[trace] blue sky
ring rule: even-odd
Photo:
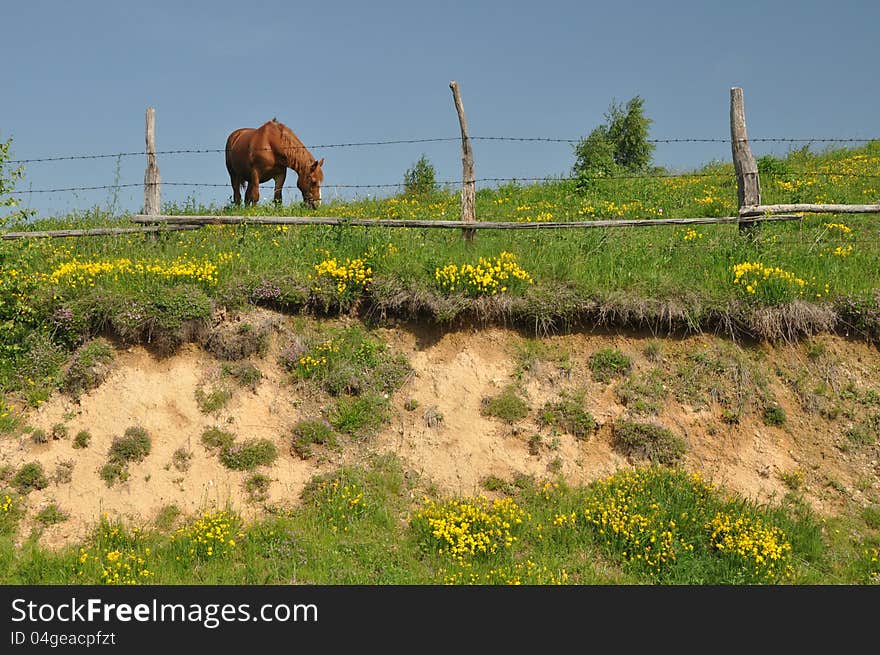
[[[361,142],[458,137],[459,131],[449,81],[459,82],[471,136],[578,139],[603,122],[610,103],[641,95],[654,139],[728,139],[729,89],[743,87],[750,138],[866,139],[880,136],[880,88],[877,84],[879,3],[862,1],[675,1],[414,2],[173,1],[127,2],[29,0],[2,3],[0,141],[11,137],[14,160],[143,151],[145,108],[156,108],[157,150],[222,149],[229,131],[276,117],[290,126],[325,164],[324,199],[393,194],[394,188],[350,188],[401,183],[405,171],[424,153],[442,181],[461,178],[460,144],[455,141],[354,147],[318,147]],[[574,159],[570,142],[474,141],[476,178],[530,178],[568,174]],[[17,191],[142,183],[146,159],[142,156],[28,163]],[[140,212],[144,192],[135,187],[54,193],[22,193],[17,197],[41,216],[97,207]],[[158,156],[162,182],[228,184],[222,152]],[[731,157],[727,143],[657,144],[654,163],[680,170]],[[162,202],[226,203],[232,194],[230,187],[163,186]],[[753,142],[754,154],[784,153],[791,145]],[[299,199],[291,172],[284,197]]]

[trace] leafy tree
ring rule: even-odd
[[[644,172],[650,166],[655,145],[648,141],[649,126],[653,121],[644,115],[644,100],[638,95],[627,102],[625,106],[613,100],[605,116],[606,122],[593,130],[589,136],[580,140],[575,146],[575,162],[572,173],[584,184],[588,184],[591,179],[611,176],[621,171],[631,173]]]
[[[8,163],[10,159],[11,137],[4,142],[0,142],[0,208],[7,207],[14,208],[19,204],[12,194],[16,181],[22,178],[24,170],[22,164],[15,168],[9,168]],[[0,225],[6,225],[26,219],[29,213],[25,210],[15,210],[9,214],[0,216]]]
[[[421,195],[433,193],[436,189],[436,178],[434,166],[430,162],[425,155],[422,155],[416,163],[404,173],[404,190],[406,194],[415,195]]]

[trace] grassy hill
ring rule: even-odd
[[[10,582],[469,582],[870,583],[878,575],[878,489],[870,465],[878,444],[876,372],[870,363],[858,379],[839,375],[847,360],[826,358],[811,337],[825,333],[860,343],[859,357],[872,363],[880,333],[880,223],[875,215],[808,215],[800,222],[764,224],[746,237],[732,226],[483,231],[468,245],[457,230],[339,226],[212,226],[191,232],[64,239],[24,239],[0,241],[0,427],[3,458],[0,524],[0,578]],[[355,461],[328,459],[292,503],[262,503],[258,519],[245,521],[239,507],[214,507],[197,517],[171,509],[136,528],[116,518],[99,519],[90,536],[55,553],[39,543],[43,529],[65,521],[63,506],[28,504],[58,479],[35,455],[64,447],[80,459],[88,449],[73,446],[88,424],[67,435],[82,398],[102,387],[120,352],[146,345],[160,359],[174,356],[193,343],[219,361],[214,386],[201,384],[191,403],[207,416],[222,409],[232,380],[257,385],[269,362],[284,382],[276,393],[318,413],[295,435],[249,440],[195,431],[206,459],[243,472],[239,481],[257,498],[278,466],[292,466],[290,450],[323,451],[335,441],[361,454]],[[639,329],[678,340],[709,333],[731,338],[742,357],[761,360],[761,343],[802,343],[811,366],[795,366],[777,349],[762,368],[803,412],[803,424],[787,424],[768,384],[752,384],[754,368],[716,349],[679,353],[662,368],[650,358],[664,349],[655,342],[621,354],[607,344],[576,361],[592,374],[594,354],[611,373],[535,404],[499,389],[479,407],[522,438],[525,420],[535,434],[566,435],[575,450],[594,426],[618,458],[615,472],[571,481],[561,466],[482,481],[480,495],[457,496],[420,477],[395,456],[370,451],[371,440],[409,410],[400,392],[407,378],[407,359],[369,332],[404,320],[444,334],[468,326],[508,326],[534,340],[532,354],[507,373],[514,392],[538,362],[558,361],[546,347],[553,335]],[[777,481],[788,489],[782,502],[755,503],[698,476],[697,460],[688,462],[663,408],[671,393],[678,404],[705,397],[713,417],[702,422],[699,435],[745,434],[744,421],[784,429],[795,445],[806,434],[860,464],[856,497],[829,520],[800,497],[802,468],[782,468]],[[507,185],[477,193],[478,220],[548,221],[736,215],[736,193],[732,165],[712,164],[692,173],[595,180],[585,190],[566,180]],[[865,203],[879,201],[880,143],[859,150],[805,151],[759,161],[764,202]],[[324,205],[319,215],[374,218],[458,218],[459,197],[449,189],[426,196],[403,196]],[[109,451],[99,470],[108,487],[135,483],[129,478],[162,437],[119,429],[97,437]],[[269,337],[241,317],[260,309],[318,322],[286,324],[287,349],[267,355]],[[97,209],[22,226],[34,230],[126,224],[126,216],[109,216]],[[614,395],[612,418],[587,428],[601,394]],[[39,425],[42,408],[69,398],[56,424]],[[303,214],[303,207],[265,204],[244,213]],[[169,213],[229,213],[192,202]],[[830,476],[814,481],[817,489],[846,485]],[[191,444],[171,464],[184,467]],[[636,349],[643,368],[629,368]],[[349,331],[328,328],[340,318]]]

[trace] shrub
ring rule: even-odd
[[[574,147],[575,159],[572,172],[575,177],[579,178],[579,186],[589,185],[594,177],[610,177],[620,170],[631,173],[643,172],[648,168],[651,162],[655,145],[648,141],[648,129],[652,121],[644,115],[644,100],[639,96],[635,96],[624,106],[613,100],[605,116],[607,122],[594,129],[589,136],[579,141]]]
[[[12,486],[21,494],[26,494],[33,490],[38,490],[46,488],[49,482],[42,466],[39,462],[34,461],[23,465],[13,477],[11,481]]]
[[[481,414],[485,416],[493,416],[501,419],[511,424],[526,417],[529,411],[527,403],[518,394],[515,386],[511,385],[503,390],[500,394],[490,397],[484,397],[481,402]]]
[[[49,438],[45,430],[41,428],[37,428],[31,431],[31,437],[32,441],[36,444],[44,444],[49,442]]]
[[[256,390],[257,385],[262,378],[262,373],[255,365],[249,362],[235,362],[233,363],[225,363],[222,368],[223,374],[232,377],[239,384],[252,390]]]
[[[67,484],[71,482],[72,478],[72,472],[75,465],[75,461],[71,459],[69,460],[63,460],[58,462],[53,476],[53,481],[57,484]]]
[[[63,375],[61,385],[62,390],[75,397],[99,386],[106,377],[109,371],[109,364],[114,360],[114,351],[110,344],[104,339],[96,339],[85,344],[78,349]]]
[[[213,386],[207,393],[201,386],[195,390],[195,398],[200,410],[204,413],[208,414],[216,412],[223,408],[232,397],[232,393],[230,389],[224,385]]]
[[[784,409],[780,406],[776,404],[765,406],[762,417],[764,424],[770,426],[781,426],[785,424],[786,420],[786,415]]]
[[[273,463],[277,457],[277,449],[274,443],[265,438],[257,440],[248,440],[240,444],[233,444],[223,449],[220,454],[220,461],[228,468],[234,470],[250,470],[260,466],[269,465]]]
[[[613,425],[613,446],[628,456],[649,460],[654,463],[668,465],[673,464],[680,460],[686,449],[683,439],[675,435],[668,429],[658,425],[627,420],[620,420]]]
[[[631,358],[616,348],[603,348],[593,353],[589,359],[589,367],[594,381],[606,383],[616,376],[622,376],[629,372],[632,366],[632,362]]]
[[[410,168],[405,171],[404,178],[404,192],[409,195],[424,195],[432,193],[436,191],[436,178],[434,166],[430,162],[424,154]]]
[[[69,515],[61,510],[54,502],[38,512],[35,517],[36,521],[45,526],[56,524],[64,521],[68,519]]]
[[[84,430],[80,430],[75,436],[73,440],[73,448],[80,449],[88,447],[89,443],[91,442],[92,436],[89,431]]]
[[[268,491],[272,480],[266,475],[259,473],[254,473],[245,480],[244,486],[249,498],[253,502],[262,502],[266,500],[268,496]]]
[[[193,454],[185,447],[180,447],[172,454],[172,464],[178,471],[183,472],[187,471],[190,467]]]
[[[151,439],[146,430],[138,426],[132,426],[127,428],[122,436],[115,437],[109,449],[108,457],[110,462],[118,463],[124,465],[129,462],[137,462],[142,460],[150,453],[151,447]]]
[[[331,426],[326,421],[310,419],[305,419],[298,422],[292,429],[293,435],[291,443],[291,451],[303,459],[307,459],[312,456],[311,444],[336,446],[335,435]]]
[[[554,426],[578,438],[585,439],[596,429],[597,424],[592,414],[583,407],[583,397],[574,398],[565,396],[556,402],[547,401],[544,405],[538,418],[539,424],[543,426]]]
[[[209,450],[223,450],[232,446],[235,438],[233,434],[218,427],[214,426],[203,431],[201,438],[202,444]]]

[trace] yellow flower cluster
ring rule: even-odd
[[[485,295],[493,295],[500,293],[507,292],[511,286],[521,283],[533,284],[533,280],[530,274],[519,266],[514,255],[504,250],[496,257],[488,259],[481,257],[477,265],[465,264],[461,266],[450,264],[435,269],[435,280],[441,291],[452,293],[461,290],[472,296]]]
[[[683,241],[692,241],[698,239],[702,239],[704,235],[692,228],[687,230],[683,237]]]
[[[364,502],[364,491],[358,484],[346,481],[338,477],[331,480],[321,482],[316,491],[321,512],[328,522],[333,532],[343,531],[348,532],[351,521],[362,515],[366,509]]]
[[[568,573],[563,569],[558,572],[552,571],[545,566],[540,567],[530,559],[523,562],[517,562],[510,566],[493,568],[481,575],[471,569],[469,562],[465,562],[452,571],[440,570],[439,574],[444,585],[476,585],[480,584],[497,585],[560,585],[567,584],[569,579]]]
[[[623,470],[597,482],[595,489],[582,514],[585,527],[591,530],[598,540],[629,564],[646,570],[650,577],[654,577],[676,562],[680,553],[693,552],[695,547],[683,535],[688,527],[697,526],[697,519],[686,511],[671,517],[667,508],[654,501],[656,495],[653,490],[657,484],[668,484],[667,472],[649,469]],[[698,474],[692,474],[686,481],[697,497],[709,495],[713,487],[704,483]],[[557,515],[553,523],[557,529],[566,530],[578,527],[577,517],[569,515]]]
[[[713,547],[721,553],[739,559],[754,569],[754,574],[770,581],[790,576],[792,569],[789,559],[792,548],[781,529],[774,527],[766,527],[758,520],[744,516],[734,517],[719,511],[705,527],[711,531],[710,541]]]
[[[134,549],[121,550],[115,549],[104,554],[104,561],[101,562],[102,568],[101,578],[103,583],[109,585],[134,585],[155,575],[147,568],[146,559],[138,554]],[[80,559],[81,563],[85,563],[88,553],[82,553]],[[150,549],[146,547],[145,554],[149,555]]]
[[[11,512],[15,509],[16,505],[15,500],[7,494],[6,494],[3,501],[0,505],[0,510],[5,514]]]
[[[234,529],[235,517],[226,511],[216,511],[214,512],[206,512],[198,519],[191,524],[178,529],[172,537],[172,541],[180,540],[187,544],[187,549],[184,554],[190,558],[201,559],[220,557],[228,554],[235,548],[236,542],[232,535]]]
[[[338,353],[340,349],[340,345],[331,338],[323,343],[315,347],[314,354],[307,354],[300,357],[299,362],[303,374],[308,376],[318,369],[327,365],[328,361],[327,354]]]
[[[136,527],[129,536],[120,526],[112,527],[105,524],[102,528],[101,535],[92,546],[79,548],[77,576],[96,575],[99,583],[109,585],[134,585],[142,583],[154,577],[155,573],[149,568],[148,559],[152,553],[151,548],[140,545],[140,532]]]
[[[749,294],[755,295],[763,285],[772,284],[780,284],[795,292],[796,295],[800,295],[808,283],[790,272],[777,267],[766,266],[758,262],[744,262],[733,266],[734,279],[733,283]]]
[[[584,510],[584,517],[606,543],[615,545],[625,561],[642,565],[649,569],[652,574],[668,564],[674,563],[677,558],[676,547],[677,542],[684,550],[693,550],[693,545],[676,538],[676,523],[671,519],[667,521],[662,518],[659,505],[654,504],[645,512],[637,512],[632,498],[625,495],[621,499],[614,498],[591,502]]]
[[[516,539],[515,533],[525,517],[525,513],[511,498],[489,501],[481,496],[470,500],[452,500],[439,504],[432,500],[427,501],[425,505],[414,517],[414,521],[426,524],[429,534],[437,548],[437,554],[447,556],[457,563],[466,562],[470,557],[493,555],[501,549],[510,548]]]
[[[179,257],[169,262],[137,260],[119,258],[110,260],[82,261],[75,258],[56,266],[53,271],[42,277],[46,281],[53,284],[63,284],[72,288],[93,286],[98,278],[105,277],[115,281],[128,276],[150,276],[170,280],[186,279],[207,284],[216,284],[219,266],[207,258],[200,260],[192,258]],[[220,253],[218,260],[220,266],[234,257],[234,253]]]
[[[865,552],[868,561],[869,575],[872,581],[880,582],[880,548],[876,547],[870,547]]]
[[[824,223],[823,225],[827,230],[831,231],[835,231],[839,232],[844,235],[852,234],[852,229],[845,224],[841,223]]]
[[[310,280],[328,279],[334,283],[338,294],[342,295],[350,289],[355,292],[365,291],[372,280],[373,271],[366,255],[365,257],[352,259],[347,258],[341,264],[335,257],[326,259],[314,266],[315,276],[309,276]],[[314,285],[313,291],[322,291],[319,285]]]

